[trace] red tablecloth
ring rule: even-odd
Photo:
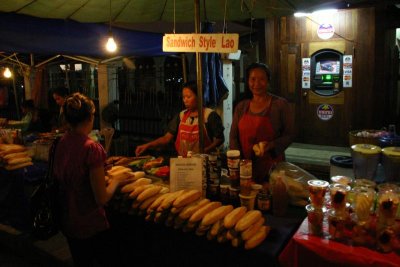
[[[279,256],[279,262],[282,267],[311,266],[321,266],[325,267],[336,266],[349,266],[353,267],[358,266],[373,266],[382,267],[386,266],[395,267],[400,267],[400,256],[394,252],[388,253],[381,253],[365,247],[357,246],[351,246],[338,242],[330,240],[327,238],[310,235],[308,233],[308,221],[307,217]]]

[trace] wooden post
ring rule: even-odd
[[[98,113],[99,111],[100,124],[100,128],[106,127],[107,126],[105,122],[103,120],[101,114],[102,109],[108,104],[108,78],[107,65],[105,64],[99,64],[98,67],[98,84],[99,108]]]

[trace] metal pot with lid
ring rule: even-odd
[[[368,144],[356,144],[351,146],[351,153],[353,160],[353,166],[355,178],[359,178],[373,180],[375,176],[378,165],[380,161],[381,152],[381,148],[379,146]]]
[[[386,181],[400,181],[400,146],[398,147],[387,147],[382,149],[382,163],[384,170]]]

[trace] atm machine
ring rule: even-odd
[[[331,49],[323,49],[317,51],[311,55],[311,65],[310,74],[311,90],[317,94],[321,96],[332,96],[338,94],[342,90],[343,86],[343,54],[335,50]]]

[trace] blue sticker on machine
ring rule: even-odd
[[[326,121],[330,120],[333,116],[334,114],[334,110],[332,106],[328,104],[322,104],[318,106],[317,111],[317,115],[321,120]]]

